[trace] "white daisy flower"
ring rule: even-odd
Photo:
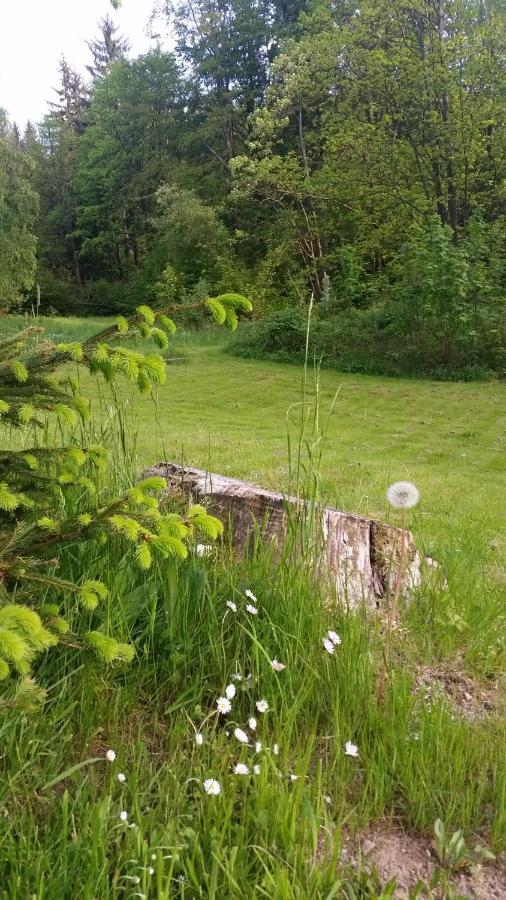
[[[420,496],[419,491],[415,485],[407,481],[399,481],[389,486],[386,496],[388,501],[394,508],[401,509],[409,509],[413,507],[418,503]]]
[[[250,613],[252,615],[257,615],[258,613],[258,609],[254,606],[250,604],[246,604],[246,611]]]
[[[126,777],[124,773],[121,772],[117,774],[117,779],[120,783],[124,783],[126,781]]]
[[[255,752],[257,753],[261,752],[262,747],[262,743],[259,741],[258,740],[255,744]]]
[[[196,552],[197,556],[202,557],[207,555],[212,552],[212,545],[204,544],[196,544]]]
[[[345,745],[345,754],[354,757],[358,757],[359,753],[357,745],[353,744],[351,741],[347,741]]]
[[[198,731],[195,735],[195,742],[197,746],[202,746],[204,739],[203,735],[199,732]]]
[[[236,691],[234,684],[230,684],[226,687],[225,692],[225,696],[228,700],[232,700],[235,697]]]
[[[260,775],[260,770],[261,772],[260,765],[256,764],[255,764],[253,767],[253,771],[256,776]]]
[[[219,795],[221,791],[221,786],[219,782],[215,779],[207,779],[203,782],[203,786],[205,791],[208,795]]]
[[[249,743],[249,739],[247,734],[240,728],[236,727],[234,731],[234,735],[240,742],[245,744]]]
[[[248,766],[242,763],[237,763],[234,769],[234,774],[243,775],[247,775],[249,774],[249,770]]]
[[[219,713],[224,715],[230,712],[232,706],[230,700],[226,697],[220,697],[217,701],[217,709]]]
[[[228,600],[227,602],[226,600],[226,605],[231,611],[235,612],[237,611],[237,607],[236,603],[230,600]]]
[[[271,666],[274,671],[279,672],[280,672],[286,668],[286,665],[283,664],[275,659],[274,658],[271,662]]]
[[[252,717],[250,717],[248,721],[248,726],[250,730],[255,731],[257,727],[257,722],[256,718]]]
[[[108,749],[105,754],[105,756],[106,760],[110,762],[114,762],[116,758],[116,753],[113,749]]]
[[[266,699],[262,699],[262,700],[256,702],[256,707],[258,711],[258,712],[263,713],[267,712],[269,709],[269,704],[267,700]]]
[[[330,630],[327,633],[327,638],[336,646],[340,645],[342,642],[340,635],[334,631]]]
[[[335,647],[333,642],[330,640],[331,639],[327,637],[323,639],[323,645],[325,649],[328,653],[332,655],[335,651]]]
[[[244,593],[246,597],[250,600],[254,602],[257,602],[257,598],[250,589],[246,589]]]
[[[279,753],[279,746],[276,742],[273,746],[272,750],[273,754],[277,756]]]
[[[121,811],[119,815],[119,817],[121,821],[126,822],[128,819],[128,812],[126,811]]]

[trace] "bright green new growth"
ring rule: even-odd
[[[0,449],[0,679],[5,690],[0,697],[0,706],[32,708],[44,694],[27,678],[37,655],[62,641],[77,648],[91,648],[104,662],[128,662],[134,657],[133,647],[115,640],[100,627],[90,629],[90,617],[108,597],[107,586],[98,578],[78,578],[74,581],[58,577],[59,555],[91,539],[119,539],[142,571],[150,568],[155,557],[182,559],[188,555],[187,543],[198,531],[213,541],[222,534],[222,525],[201,506],[191,506],[185,516],[162,510],[158,497],[167,485],[162,477],[145,478],[118,497],[101,496],[100,473],[106,463],[106,451],[97,445],[46,447],[43,439],[52,417],[56,418],[60,435],[64,435],[89,416],[89,404],[78,392],[78,382],[69,372],[69,363],[81,366],[111,382],[120,374],[135,383],[142,394],[165,381],[165,363],[159,355],[115,344],[122,337],[149,339],[165,350],[176,325],[168,316],[142,305],[129,320],[119,316],[117,323],[85,341],[55,344],[39,340],[39,329],[27,329],[0,343],[0,427],[4,431],[26,429],[30,436],[22,450]],[[251,303],[241,295],[229,294],[200,303],[218,320],[233,328],[237,323],[237,311],[251,311]],[[59,614],[67,602],[67,617]],[[75,601],[69,611],[68,600]]]

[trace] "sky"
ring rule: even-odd
[[[58,62],[63,53],[73,68],[85,73],[85,65],[91,60],[86,42],[98,34],[97,21],[108,14],[119,27],[121,34],[130,40],[131,54],[136,55],[149,49],[151,43],[146,35],[146,25],[154,5],[154,0],[123,0],[119,11],[114,11],[109,0],[0,0],[0,106],[7,110],[8,118],[23,128],[27,120],[39,121],[47,110],[47,101],[56,98],[52,88],[58,84]]]

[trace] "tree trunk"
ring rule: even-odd
[[[240,553],[247,552],[256,532],[273,545],[276,552],[280,552],[288,537],[294,538],[298,553],[303,552],[320,584],[326,581],[329,595],[345,602],[350,608],[363,606],[376,611],[397,576],[402,533],[401,529],[329,507],[318,506],[235,479],[169,463],[160,463],[142,474],[146,477],[155,475],[167,478],[169,494],[177,493],[196,502],[203,503],[229,527],[233,546]],[[412,533],[405,532],[405,547],[407,562],[401,587],[405,593],[421,583],[422,559],[415,547]]]

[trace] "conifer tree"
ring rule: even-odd
[[[107,662],[132,660],[134,648],[115,639],[100,624],[89,626],[90,615],[108,595],[105,583],[84,573],[74,582],[59,574],[59,556],[63,549],[93,539],[119,539],[129,546],[140,570],[149,570],[154,557],[186,557],[186,541],[196,530],[213,540],[221,534],[222,524],[195,504],[182,515],[162,512],[156,495],[166,486],[163,478],[146,478],[119,497],[96,495],[97,471],[106,465],[106,454],[102,447],[69,443],[49,449],[38,437],[49,419],[56,417],[63,431],[89,415],[89,404],[79,393],[78,382],[70,373],[70,362],[82,366],[110,381],[122,374],[143,393],[165,380],[165,365],[160,355],[133,350],[120,339],[140,337],[165,349],[176,324],[166,315],[142,305],[129,320],[119,316],[117,323],[86,341],[55,345],[39,339],[32,327],[0,342],[0,430],[4,435],[26,431],[31,436],[22,449],[11,449],[12,441],[5,440],[5,448],[0,450],[0,683],[0,709],[15,706],[30,708],[41,700],[44,694],[30,677],[32,665],[38,654],[61,642],[92,651]],[[238,310],[251,310],[251,304],[242,296],[229,294],[200,303],[220,323],[236,327]],[[64,604],[84,611],[86,624],[72,614],[73,634],[68,619],[62,614]]]
[[[93,61],[91,65],[86,66],[87,70],[90,74],[94,81],[107,75],[113,62],[124,59],[129,49],[129,42],[118,33],[118,29],[110,18],[111,17],[107,16],[99,22],[100,36],[96,39],[86,43],[92,55]]]

